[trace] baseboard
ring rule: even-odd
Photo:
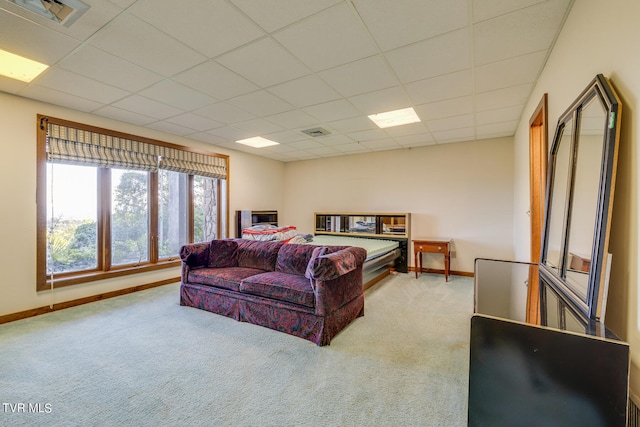
[[[423,269],[419,272],[425,273],[438,274],[443,274],[443,276],[445,272],[443,269],[421,268]],[[468,272],[451,270],[449,273],[451,275],[463,276],[468,277],[474,277],[474,273],[472,272]],[[414,271],[420,270],[415,267],[409,267],[409,271],[416,272]]]
[[[173,283],[180,282],[180,277],[168,279],[137,286],[78,299],[55,304],[52,306],[46,306],[19,312],[0,316],[0,324],[7,323],[56,311],[80,305],[98,301],[123,295],[148,289]]]

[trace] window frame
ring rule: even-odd
[[[121,138],[131,139],[155,145],[222,158],[226,164],[226,179],[217,179],[218,196],[225,190],[227,203],[223,207],[220,202],[217,207],[217,216],[226,220],[217,222],[217,236],[229,235],[229,156],[166,142],[38,114],[37,119],[36,188],[36,216],[37,220],[36,237],[36,290],[40,291],[90,282],[180,266],[179,256],[160,258],[158,247],[158,172],[148,172],[149,200],[149,228],[148,232],[149,260],[139,264],[111,265],[111,231],[110,222],[111,200],[111,174],[109,168],[96,167],[98,184],[97,219],[98,236],[97,240],[98,250],[97,267],[94,269],[54,274],[52,279],[47,272],[47,167],[46,140],[48,123],[71,127]],[[193,187],[194,175],[188,174],[187,212],[188,242],[194,242],[194,200]],[[225,224],[224,231],[221,224]]]

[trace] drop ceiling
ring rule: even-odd
[[[188,0],[177,2],[150,0],[83,0],[90,8],[68,27],[30,12],[7,0],[0,0],[0,48],[51,65],[44,73],[28,84],[0,76],[1,91],[285,162],[508,136],[513,135],[526,103],[570,9],[573,0]],[[373,114],[413,106],[422,122],[380,130],[367,116]],[[261,135],[280,144],[260,149],[244,146],[233,141]],[[314,137],[302,131],[320,127],[329,134]]]

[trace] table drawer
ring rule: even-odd
[[[425,243],[414,243],[414,251],[418,252],[447,253],[447,244]]]

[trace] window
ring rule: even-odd
[[[179,266],[179,249],[186,243],[227,237],[228,199],[227,156],[192,151],[188,148],[52,118],[39,116],[38,141],[38,181],[37,204],[38,226],[37,289],[41,290],[158,269]]]

